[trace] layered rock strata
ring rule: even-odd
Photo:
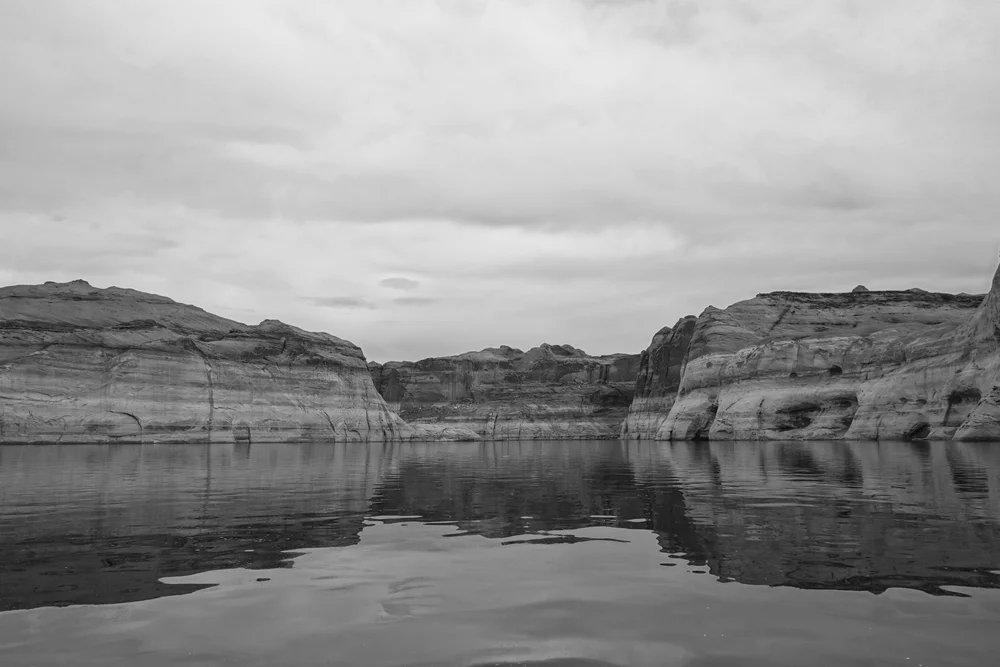
[[[424,438],[509,440],[520,439],[588,439],[617,437],[622,422],[632,401],[640,355],[619,354],[595,357],[571,346],[543,344],[526,352],[506,346],[452,356],[409,362],[368,363],[375,385],[390,407],[415,429],[415,437]]]
[[[361,348],[326,333],[312,333],[271,319],[251,327],[160,296],[119,288],[96,289],[83,281],[0,288],[0,443],[141,441],[146,442],[200,442],[246,440],[289,441],[319,439],[342,441],[390,441],[409,437],[411,432],[374,389]]]
[[[655,434],[670,412],[679,390],[683,365],[697,320],[694,316],[687,316],[678,321],[673,327],[665,327],[655,334],[649,348],[641,353],[633,400],[622,428],[622,437],[639,437],[643,434]]]
[[[848,294],[815,294],[784,292],[764,294],[721,310],[710,306],[693,323],[676,389],[665,378],[674,377],[676,358],[685,336],[660,331],[647,352],[648,376],[665,379],[658,383],[638,382],[635,400],[621,432],[625,437],[673,440],[786,439],[1000,439],[1000,270],[987,297],[930,293],[922,290],[894,291],[856,290]]]

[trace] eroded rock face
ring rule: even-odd
[[[526,352],[505,346],[448,357],[426,359],[416,362],[368,363],[375,385],[390,407],[415,429],[415,439],[523,439],[612,438],[618,436],[621,423],[632,400],[640,355],[613,355],[594,357],[572,346],[543,344]]]
[[[344,441],[386,441],[408,438],[412,434],[375,391],[360,347],[326,333],[310,333],[271,319],[251,327],[160,296],[119,288],[97,289],[82,281],[1,288],[0,296],[0,442],[103,442],[107,441],[192,442],[247,440],[287,441],[317,439]]]
[[[684,440],[711,439],[904,439],[925,438],[1000,439],[1000,271],[988,296],[936,294],[917,289],[893,292],[856,290],[848,294],[810,294],[782,292],[761,295],[721,310],[709,306],[693,325],[676,394],[640,384],[622,434],[627,437]],[[651,373],[666,373],[663,362],[655,362],[652,351],[663,347],[661,331],[649,351]]]
[[[680,384],[683,365],[697,321],[694,316],[688,316],[678,321],[673,327],[664,327],[654,336],[649,348],[641,353],[634,398],[622,427],[621,437],[649,438],[655,435],[666,418],[676,398]]]

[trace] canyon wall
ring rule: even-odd
[[[193,442],[267,440],[391,441],[412,437],[412,431],[387,406],[374,387],[361,348],[329,334],[307,332],[271,319],[251,327],[160,296],[119,288],[96,289],[83,281],[0,288],[0,442]]]
[[[504,440],[615,438],[632,400],[639,363],[639,355],[620,354],[595,357],[571,346],[543,344],[526,352],[506,346],[452,356],[409,362],[368,363],[375,385],[390,407],[415,429],[415,437],[425,439],[446,438]]]
[[[0,288],[0,443],[141,441],[146,442],[471,440],[638,438],[668,440],[929,439],[1000,440],[1000,270],[986,297],[909,291],[870,291],[860,288],[846,294],[770,292],[722,309],[711,307],[659,331],[642,355],[591,356],[569,345],[541,345],[526,352],[505,346],[423,361],[367,364],[360,348],[333,335],[309,332],[272,320],[248,326],[163,297],[121,288],[96,289],[83,281]]]
[[[640,354],[639,366],[633,399],[621,431],[621,437],[641,437],[644,433],[647,439],[657,432],[669,413],[679,390],[683,365],[697,320],[694,316],[687,316],[678,321],[673,327],[665,327],[656,333],[648,349]]]
[[[924,439],[1000,440],[1000,270],[987,296],[937,294],[920,290],[870,291],[860,288],[846,295],[781,292],[762,294],[722,310],[710,306],[692,323],[688,317],[672,330],[659,331],[643,357],[648,363],[643,373],[657,382],[638,381],[635,399],[622,429],[622,437],[671,440]],[[679,372],[676,359],[688,339]]]

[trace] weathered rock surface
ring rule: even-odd
[[[673,328],[665,327],[654,336],[649,348],[641,353],[634,397],[622,429],[621,436],[649,437],[657,432],[669,413],[679,390],[683,365],[697,320],[694,316],[687,316],[676,323]]]
[[[525,351],[505,346],[452,356],[411,362],[368,363],[375,385],[390,407],[415,429],[414,438],[429,439],[588,439],[616,437],[632,399],[640,356],[622,354],[593,357],[570,345],[544,345]]]
[[[160,296],[119,288],[96,289],[83,281],[0,288],[0,443],[57,441],[68,442],[138,441],[151,442],[195,442],[245,440],[287,440],[388,441],[410,437],[411,432],[375,391],[360,347],[326,333],[310,333],[271,319],[251,327]]]
[[[915,438],[1000,439],[1000,270],[987,297],[940,294],[914,289],[903,291],[857,291],[847,294],[815,294],[784,292],[764,294],[721,310],[710,306],[694,322],[675,394],[669,382],[653,385],[637,383],[636,397],[622,431],[624,437],[663,439],[910,439]],[[674,340],[660,331],[647,351],[650,376],[670,378],[678,350],[663,351]]]

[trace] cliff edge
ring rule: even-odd
[[[676,378],[676,360],[687,340],[677,382],[637,383],[636,396],[622,430],[623,437],[673,440],[918,439],[1000,439],[1000,269],[987,296],[934,294],[923,290],[889,291],[856,290],[843,294],[778,292],[761,295],[723,309],[708,307],[696,320],[684,319],[684,335],[657,333],[647,353],[650,376]]]
[[[70,282],[0,288],[0,443],[31,442],[189,442],[327,439],[341,441],[390,441],[408,437],[407,427],[387,406],[373,386],[361,348],[326,333],[313,333],[270,319],[252,327],[161,296],[115,287],[99,290],[80,280]]]

